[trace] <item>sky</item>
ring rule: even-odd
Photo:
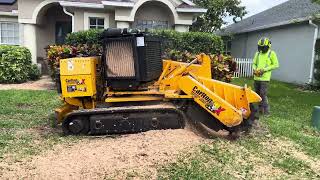
[[[288,0],[240,0],[242,1],[241,4],[243,6],[245,6],[248,13],[245,17],[248,17],[263,11],[277,5],[282,3]],[[232,23],[232,18],[226,18],[227,21],[231,23]]]

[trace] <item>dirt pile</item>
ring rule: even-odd
[[[0,163],[0,177],[7,179],[98,179],[107,178],[123,179],[127,177],[135,177],[155,179],[157,175],[157,166],[175,161],[178,154],[204,142],[204,139],[187,130],[166,130],[164,131],[151,131],[144,133],[111,137],[90,137],[72,146],[60,145],[56,146],[53,150],[25,161],[12,164],[4,163]]]

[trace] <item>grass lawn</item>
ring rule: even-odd
[[[16,160],[29,155],[34,155],[38,153],[43,149],[48,148],[61,141],[67,141],[72,138],[60,137],[61,133],[54,133],[50,127],[49,129],[49,117],[52,113],[55,107],[59,106],[60,103],[56,91],[39,91],[17,90],[1,90],[0,93],[0,159],[10,155]]]
[[[311,114],[313,106],[320,105],[320,93],[308,92],[302,92],[294,85],[273,81],[270,85],[269,98],[272,113],[271,117],[261,117],[261,128],[255,130],[249,135],[243,137],[236,141],[231,141],[220,139],[213,139],[186,154],[182,154],[176,162],[159,168],[159,179],[270,179],[274,178],[283,179],[301,179],[320,178],[320,133],[311,127]],[[8,157],[17,160],[35,155],[46,149],[52,148],[55,144],[62,143],[70,143],[77,142],[80,137],[63,137],[60,132],[53,130],[48,126],[49,115],[53,113],[54,108],[60,106],[56,91],[4,90],[0,92],[0,160]],[[236,79],[234,83],[243,86],[245,83],[252,87],[253,81],[245,79]]]
[[[160,177],[164,179],[231,179],[235,178],[248,179],[267,179],[274,178],[285,179],[316,178],[320,178],[320,133],[311,126],[311,115],[313,106],[320,105],[320,93],[308,92],[303,92],[293,85],[274,81],[270,84],[269,97],[269,101],[271,105],[271,117],[263,117],[260,119],[262,127],[237,141],[220,140],[216,139],[209,143],[198,148],[195,153],[186,154],[181,156],[177,162],[160,169]],[[234,83],[242,86],[246,84],[253,88],[253,81],[248,79],[235,79]]]

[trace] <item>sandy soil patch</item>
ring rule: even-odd
[[[197,145],[202,144],[205,140],[188,130],[179,130],[151,131],[144,133],[111,137],[90,137],[72,146],[60,145],[56,146],[55,149],[35,157],[31,159],[16,163],[0,162],[0,176],[3,179],[92,179],[113,178],[111,179],[124,179],[129,176],[138,177],[145,179],[156,179],[157,175],[157,166],[176,161],[177,156],[182,152],[189,150]]]
[[[275,179],[280,176],[284,174],[284,173],[281,169],[274,167],[265,159],[249,151],[243,147],[239,146],[238,147],[235,143],[225,142],[220,146],[220,148],[227,149],[231,154],[235,155],[233,164],[230,164],[225,167],[225,171],[228,172],[238,179],[247,179],[246,175],[248,175],[253,179]],[[249,168],[248,172],[244,171],[243,171],[246,167]],[[242,171],[239,171],[239,169],[242,169]]]
[[[278,152],[286,153],[297,159],[307,163],[314,172],[319,176],[320,176],[320,161],[317,159],[307,155],[299,149],[297,145],[290,141],[284,140],[277,138],[266,142],[264,142],[262,143],[265,148],[270,152],[275,153],[280,153]]]
[[[19,84],[0,84],[0,90],[18,89],[19,90],[51,90],[55,89],[55,85],[54,83],[49,76],[43,76],[37,81],[30,81],[25,83]]]

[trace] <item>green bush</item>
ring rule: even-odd
[[[28,80],[34,80],[39,79],[40,75],[40,72],[36,65],[32,64],[31,59],[31,55],[30,51],[26,48],[17,46],[5,45],[1,45],[0,48],[0,83],[20,83],[25,82]]]
[[[39,79],[41,75],[41,74],[37,65],[33,64],[32,64],[29,71],[29,80],[30,80],[34,81]]]
[[[221,50],[223,46],[223,42],[220,36],[216,36],[216,35],[210,33],[196,32],[185,32],[183,33],[171,30],[161,30],[159,31],[154,31],[153,33],[160,36],[161,37],[163,37],[164,41],[164,48],[167,50],[187,51],[193,54],[205,53],[208,54],[213,53],[211,54],[216,53],[217,50]]]
[[[99,29],[92,29],[85,31],[81,31],[68,34],[67,38],[66,39],[66,45],[77,46],[80,44],[86,44],[90,45],[95,44],[100,44],[101,46],[102,42],[101,39],[103,30]]]
[[[183,33],[172,30],[161,30],[157,31],[150,32],[157,35],[163,38],[164,42],[164,49],[168,50],[187,51],[194,54],[203,53],[207,53],[207,54],[216,52],[216,50],[221,50],[223,46],[222,38],[211,33],[195,32],[187,32]],[[95,44],[102,44],[101,38],[103,30],[92,29],[87,31],[82,31],[69,34],[66,39],[66,45],[77,46],[80,44],[86,44],[90,45]]]

